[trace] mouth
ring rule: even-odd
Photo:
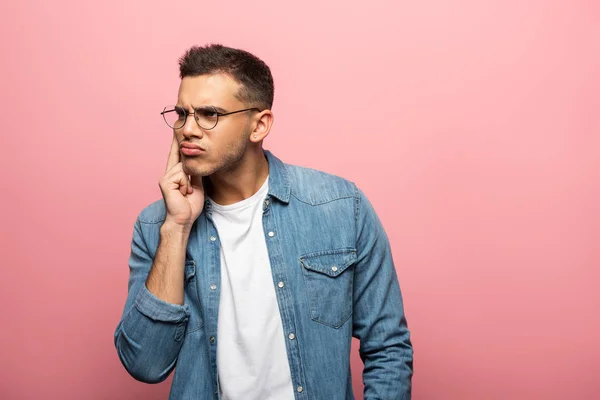
[[[189,156],[196,156],[205,153],[205,152],[203,149],[199,148],[195,148],[181,147],[181,151],[184,155]]]
[[[198,145],[190,143],[181,143],[180,146],[180,152],[187,156],[194,156],[202,154],[206,152],[205,149]]]

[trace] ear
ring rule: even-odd
[[[254,116],[254,122],[252,131],[250,133],[250,141],[254,143],[259,143],[265,139],[268,135],[272,126],[274,118],[273,113],[269,110],[265,110]]]

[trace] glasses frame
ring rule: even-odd
[[[214,106],[206,106],[194,108],[194,112],[191,113],[182,107],[181,108],[185,114],[185,118],[181,127],[176,128],[168,123],[167,118],[165,114],[169,112],[176,112],[175,106],[171,109],[167,110],[167,106],[166,105],[162,112],[160,113],[168,126],[173,129],[180,129],[184,127],[187,122],[187,118],[190,114],[194,115],[194,119],[200,128],[206,130],[210,130],[214,129],[217,125],[220,117],[252,110],[255,111],[263,111],[258,108],[254,107],[223,113],[218,111]],[[196,116],[197,112],[202,109],[212,109],[217,116],[215,123],[211,128],[206,128],[200,125]]]

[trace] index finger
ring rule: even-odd
[[[167,162],[166,171],[167,172],[172,168],[178,163],[180,162],[179,145],[179,143],[174,133],[173,135],[173,139],[170,150]]]

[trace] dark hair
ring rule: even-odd
[[[203,47],[197,46],[192,47],[179,59],[180,75],[181,79],[188,76],[197,76],[216,73],[226,73],[242,85],[236,96],[239,100],[250,106],[254,106],[263,110],[272,108],[274,93],[274,84],[270,69],[261,59],[246,51],[232,48],[217,44],[211,44]]]

